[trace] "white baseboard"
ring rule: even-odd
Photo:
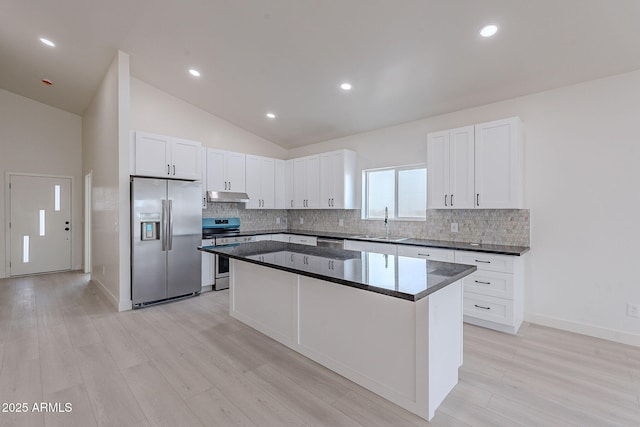
[[[597,326],[544,315],[532,313],[525,313],[525,320],[531,323],[537,324],[576,333],[589,336],[608,340],[624,344],[640,347],[640,334],[636,334]]]
[[[6,278],[7,276],[6,277],[6,272],[4,270],[0,270],[0,278]]]
[[[118,310],[119,310],[119,303],[118,299],[114,296],[100,280],[92,276],[91,281],[95,283],[97,286],[97,288],[114,308]]]
[[[128,311],[133,309],[132,302],[133,301],[120,301],[118,308],[118,309],[120,312],[124,311]]]

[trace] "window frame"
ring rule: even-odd
[[[363,169],[362,174],[362,203],[361,218],[364,220],[383,221],[385,219],[379,218],[370,218],[369,215],[369,172],[376,172],[394,170],[394,205],[393,207],[394,217],[389,217],[389,221],[426,221],[427,201],[427,185],[426,181],[427,177],[427,163],[420,163],[418,164],[414,164],[399,166],[386,167],[367,169]],[[398,215],[398,198],[399,174],[401,171],[412,170],[417,169],[425,169],[425,205],[424,216],[414,217],[402,217]]]

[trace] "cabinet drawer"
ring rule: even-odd
[[[289,239],[289,243],[301,244],[305,245],[316,246],[317,244],[317,238],[314,236],[291,235],[290,235]]]
[[[465,292],[471,292],[479,294],[491,296],[508,299],[513,299],[513,274],[489,271],[479,270],[474,273],[463,278],[462,281]]]
[[[399,256],[404,256],[418,258],[422,258],[435,261],[448,262],[454,262],[454,251],[446,249],[432,248],[419,246],[397,245],[397,251]]]
[[[458,263],[477,266],[479,270],[494,271],[508,273],[513,273],[513,259],[511,256],[479,253],[477,252],[455,251],[455,262]]]
[[[465,291],[463,299],[463,315],[507,325],[513,325],[513,301],[484,295],[477,294]]]

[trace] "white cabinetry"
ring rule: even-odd
[[[473,324],[513,334],[517,332],[522,323],[524,314],[523,293],[523,261],[522,257],[462,251],[455,251],[455,262],[461,264],[476,265],[479,269],[472,274],[462,279],[464,290],[464,321]]]
[[[428,208],[462,209],[477,208],[493,209],[504,208],[522,208],[522,144],[520,118],[514,117],[507,119],[428,134],[427,152],[428,190]]]
[[[286,196],[285,173],[285,160],[274,159],[275,167],[275,192],[274,209],[285,209],[289,206],[286,203]]]
[[[339,150],[331,152],[320,154],[320,198],[319,207],[324,208],[349,209],[355,208],[355,186],[356,164],[356,153],[350,150]]]
[[[393,244],[367,241],[353,240],[344,240],[344,249],[349,250],[377,253],[391,255],[397,255],[397,245]]]
[[[201,180],[201,146],[199,142],[135,131],[133,152],[133,157],[132,161],[133,167],[131,171],[132,175],[191,180]]]
[[[416,258],[421,258],[433,261],[448,262],[454,262],[454,251],[449,249],[432,248],[428,247],[404,245],[397,245],[397,254],[400,256],[404,256]]]
[[[294,208],[299,208],[303,209],[310,208],[319,208],[320,182],[320,155],[314,155],[300,158],[293,159],[293,179],[294,201]]]
[[[522,144],[520,120],[516,117],[477,125],[475,129],[475,176],[476,208],[522,208]]]
[[[287,242],[292,243],[312,246],[317,246],[317,237],[313,236],[299,235],[286,235],[288,238]]]
[[[212,290],[213,286],[215,283],[215,255],[207,252],[202,251],[201,254],[202,259],[201,272],[201,280],[202,292]],[[211,239],[206,240],[202,240],[202,246],[211,246],[216,243]]]
[[[207,188],[207,150],[204,146],[201,149],[201,172],[202,194],[202,208],[205,209],[207,208],[207,194],[206,196]]]
[[[250,155],[246,155],[246,191],[249,197],[249,201],[245,204],[247,209],[273,209],[275,206],[275,159]]]
[[[296,207],[295,204],[294,179],[294,160],[285,160],[285,209],[292,209]]]
[[[428,134],[427,158],[428,162],[427,170],[429,175],[427,196],[429,208],[469,209],[474,207],[474,126],[469,126],[461,128]]]
[[[245,163],[246,155],[242,153],[238,153],[208,148],[207,151],[207,191],[221,191],[242,192],[246,192],[245,177]]]

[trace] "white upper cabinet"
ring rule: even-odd
[[[427,157],[428,189],[427,193],[429,209],[464,209],[481,208],[488,209],[511,208],[522,208],[522,140],[520,130],[520,120],[516,117],[502,120],[428,134]]]
[[[133,155],[134,154],[132,175],[194,180],[201,180],[201,146],[199,142],[141,132],[135,132]]]
[[[293,201],[294,208],[304,209],[309,208],[319,208],[320,186],[320,155],[314,155],[305,157],[299,158],[293,160],[293,192],[294,196]]]
[[[245,167],[246,154],[231,152],[209,148],[207,151],[207,184],[206,186],[208,191],[221,191],[246,192],[245,175]]]
[[[295,208],[295,203],[294,180],[294,159],[290,160],[286,160],[285,163],[285,206],[283,206],[287,209],[291,209]]]
[[[250,155],[246,155],[246,191],[249,197],[249,202],[246,203],[246,208],[251,209],[273,209],[275,206],[275,159]]]
[[[468,126],[451,130],[432,133],[428,135],[427,155],[428,159],[427,171],[428,175],[427,204],[430,209],[438,208],[455,209],[468,209],[473,208],[474,198],[474,126]]]
[[[522,188],[522,144],[520,120],[516,117],[477,125],[475,129],[476,138],[475,145],[475,207],[480,208],[521,208],[523,203]]]
[[[429,209],[436,209],[449,208],[450,188],[449,190],[450,170],[449,158],[450,156],[449,131],[447,130],[428,134],[427,151],[427,171],[428,175],[427,184],[427,205]]]
[[[275,165],[275,191],[274,209],[287,209],[286,198],[286,183],[285,185],[286,166],[285,168],[286,163],[284,160],[274,159]]]
[[[204,146],[201,149],[201,172],[202,194],[202,208],[205,209],[207,208],[207,196],[206,194],[207,190],[206,186],[207,180],[207,150]]]
[[[355,208],[355,185],[356,163],[356,153],[350,150],[339,150],[331,152],[320,154],[320,188],[319,207],[324,208],[347,209],[351,209]]]

